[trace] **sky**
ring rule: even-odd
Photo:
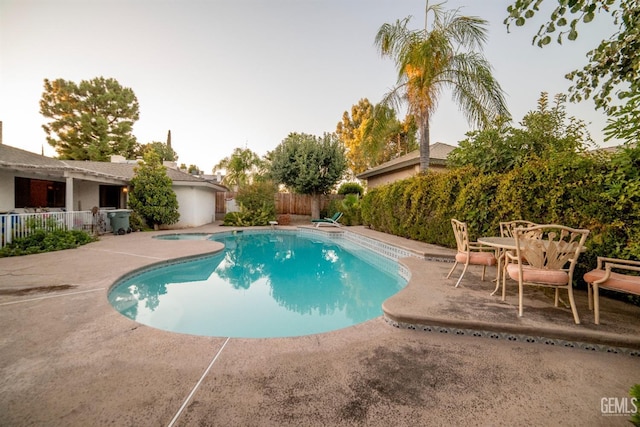
[[[132,129],[139,143],[165,142],[171,129],[172,146],[179,156],[178,163],[194,164],[207,173],[236,147],[249,148],[261,156],[277,147],[292,131],[318,135],[334,131],[344,112],[364,98],[375,104],[394,87],[398,75],[391,59],[381,57],[373,41],[381,25],[412,16],[410,28],[424,28],[425,0],[0,0],[0,119],[3,123],[3,144],[56,156],[41,127],[47,120],[38,112],[45,79],[90,80],[96,77],[113,78],[136,94],[141,116]],[[563,75],[586,64],[586,53],[616,31],[607,15],[600,16],[581,29],[578,41],[540,48],[531,44],[532,37],[548,16],[554,1],[545,1],[541,13],[524,27],[513,27],[509,33],[503,23],[510,0],[449,0],[444,7],[488,20],[488,40],[484,51],[503,90],[515,124],[536,107],[541,91],[553,95],[567,90],[571,83]],[[431,141],[456,145],[472,129],[446,91],[431,121]],[[586,122],[594,140],[601,146],[613,145],[604,141],[602,131],[607,118],[589,101],[567,105],[567,113]]]

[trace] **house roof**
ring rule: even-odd
[[[111,175],[116,176],[128,181],[132,179],[135,175],[134,168],[138,167],[138,163],[122,162],[102,162],[92,161],[64,160],[63,162],[77,170],[84,170],[84,171]],[[216,184],[210,181],[183,171],[169,167],[166,167],[167,176],[176,184],[183,185],[196,185],[205,183],[212,186],[218,191],[228,191],[225,187]]]
[[[42,170],[56,170],[62,172],[69,172],[86,175],[97,176],[124,181],[130,181],[134,175],[134,169],[138,163],[122,162],[105,162],[70,160],[58,160],[6,145],[0,143],[0,167],[19,170],[37,169]],[[167,167],[167,175],[175,185],[186,185],[207,186],[221,192],[228,191],[225,187],[191,174]]]
[[[65,166],[58,160],[3,144],[0,144],[0,165],[36,169],[64,169]]]
[[[360,179],[364,179],[417,165],[420,163],[420,153],[418,149],[409,153],[374,167],[355,176]],[[436,165],[445,165],[447,156],[456,147],[443,143],[439,142],[430,145],[430,163]]]

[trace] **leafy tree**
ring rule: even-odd
[[[628,144],[634,144],[640,141],[640,109],[640,91],[635,89],[633,93],[621,95],[621,99],[626,99],[626,104],[612,108],[609,117],[608,123],[604,130],[606,141],[614,138],[618,138]]]
[[[451,152],[448,158],[449,164],[454,167],[462,167],[473,165],[485,173],[494,172],[506,172],[522,165],[533,158],[547,159],[560,153],[576,154],[585,151],[592,142],[585,123],[573,117],[567,117],[565,106],[565,97],[557,94],[551,106],[546,93],[542,93],[539,99],[537,109],[526,114],[520,123],[521,128],[509,127],[505,120],[498,119],[493,125],[481,130],[467,133],[467,139],[459,142],[459,146]]]
[[[346,110],[343,114],[342,121],[337,124],[336,133],[343,142],[346,148],[346,154],[351,171],[355,174],[361,173],[368,169],[371,165],[370,159],[364,149],[365,130],[369,121],[372,120],[373,112],[373,106],[365,97],[356,104],[351,107],[351,116]]]
[[[602,42],[587,54],[588,63],[580,70],[574,70],[565,76],[574,83],[569,89],[570,100],[577,102],[592,97],[597,108],[602,109],[609,116],[610,120],[605,132],[607,139],[618,138],[628,141],[637,140],[640,135],[640,118],[637,107],[640,103],[640,56],[638,52],[640,45],[640,3],[636,0],[562,0],[551,12],[548,22],[542,24],[533,39],[533,43],[541,47],[551,44],[552,35],[558,34],[556,40],[560,45],[565,38],[572,41],[578,39],[578,25],[591,23],[597,13],[610,14],[618,28],[616,33]],[[517,26],[522,26],[537,13],[543,0],[519,0],[508,7],[509,16],[504,21],[508,29],[513,22]]]
[[[166,175],[166,170],[155,151],[149,151],[145,153],[144,160],[134,169],[135,175],[131,180],[132,191],[130,192],[129,205],[134,210],[150,225],[157,229],[159,225],[165,225],[176,223],[179,219],[178,203],[176,195],[172,188],[172,180]]]
[[[429,120],[437,106],[439,96],[444,89],[450,89],[454,100],[458,103],[469,122],[482,127],[488,125],[499,116],[508,116],[504,94],[498,82],[492,77],[490,65],[480,52],[486,40],[486,21],[477,17],[460,16],[458,10],[444,11],[441,4],[431,5],[427,2],[425,22],[431,12],[434,18],[432,28],[426,23],[424,30],[410,30],[408,26],[410,17],[398,21],[394,24],[384,24],[377,33],[375,41],[382,56],[392,57],[398,70],[397,86],[383,99],[383,104],[398,104],[402,101],[407,100],[410,114],[414,116],[420,133],[420,167],[422,171],[428,170],[430,153]]]
[[[187,173],[199,175],[200,174],[200,170],[198,166],[191,163],[187,169]]]
[[[395,111],[382,104],[377,104],[374,110],[374,121],[370,132],[372,133],[371,141],[378,150],[382,150],[380,159],[375,166],[406,154],[419,148],[419,145],[416,137],[417,133],[417,125],[414,117],[410,115],[406,116],[405,121],[401,122],[397,120]],[[384,117],[381,123],[380,117]],[[377,126],[379,122],[381,126]]]
[[[219,170],[227,170],[223,179],[223,184],[238,189],[252,181],[252,175],[256,173],[261,166],[262,162],[260,158],[256,153],[249,149],[235,148],[231,156],[222,159],[213,169],[214,174]]]
[[[135,155],[143,157],[146,152],[150,150],[155,152],[157,154],[161,161],[177,161],[178,157],[177,153],[168,145],[164,143],[156,141],[146,144],[139,145],[136,150]]]
[[[337,124],[336,132],[347,148],[346,153],[351,171],[355,174],[361,173],[368,169],[414,150],[418,147],[415,134],[417,130],[413,118],[409,115],[404,123],[396,119],[395,111],[386,106],[380,104],[373,106],[365,97],[352,107],[351,114],[344,112],[342,121]]]
[[[136,145],[136,140],[132,133],[132,126],[139,117],[139,105],[134,92],[129,88],[122,87],[115,79],[99,77],[89,81],[82,80],[79,84],[61,79],[52,81],[44,79],[44,90],[40,103],[40,113],[52,121],[42,126],[47,135],[47,142],[54,147],[61,159],[108,161],[111,154],[121,155],[128,158],[132,156]]]
[[[275,182],[283,184],[298,193],[312,195],[312,219],[320,218],[320,195],[329,193],[344,175],[347,167],[347,162],[343,145],[336,135],[325,133],[323,137],[319,137],[302,133],[292,133],[268,155],[271,160],[271,175]]]

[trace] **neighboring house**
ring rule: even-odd
[[[420,154],[418,149],[407,154],[374,167],[355,176],[359,179],[367,181],[367,187],[371,188],[408,178],[420,172]],[[455,147],[444,143],[438,142],[430,146],[430,163],[429,170],[440,172],[446,170],[446,160],[448,155]]]
[[[0,143],[0,212],[23,212],[35,208],[47,208],[51,210],[81,211],[90,209],[94,206],[105,209],[127,207],[128,188],[138,162],[124,159],[120,156],[113,156],[112,162],[74,161],[53,159]],[[172,179],[179,206],[180,220],[173,227],[193,227],[213,222],[215,218],[216,193],[228,191],[225,187],[204,179],[199,176],[180,171],[171,164],[165,164],[168,176]]]

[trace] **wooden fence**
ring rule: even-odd
[[[312,197],[308,195],[289,193],[276,193],[275,198],[276,210],[276,214],[311,215],[311,203]],[[216,198],[216,214],[222,214],[226,213],[226,200],[236,197],[236,193],[232,192],[225,193],[217,193]],[[327,210],[331,202],[336,199],[341,199],[345,196],[334,194],[321,196],[320,207],[320,211]]]

